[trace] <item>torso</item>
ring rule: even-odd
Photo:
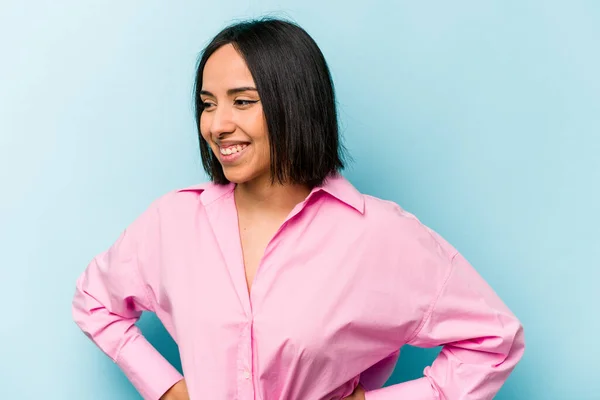
[[[242,212],[238,212],[239,230],[248,290],[250,292],[254,278],[258,269],[261,260],[268,244],[279,228],[285,219],[285,217],[262,216],[250,215]]]
[[[295,206],[306,198],[310,192],[309,188],[299,185],[280,187],[275,190],[267,190],[268,196],[271,200],[281,196],[281,199],[269,202],[251,201],[252,207],[244,207],[243,203],[248,204],[248,199],[240,202],[236,191],[236,209],[238,217],[238,226],[248,290],[250,295],[253,282],[268,244],[277,232]],[[242,193],[244,188],[239,185],[236,189],[241,187]],[[255,186],[260,188],[260,184]]]
[[[143,263],[151,295],[155,294],[157,310],[165,326],[177,341],[182,357],[182,367],[193,384],[189,386],[191,397],[208,394],[208,398],[253,398],[253,388],[263,399],[339,399],[349,396],[362,372],[394,353],[415,333],[447,275],[444,261],[452,248],[440,252],[438,242],[412,218],[400,213],[388,202],[367,198],[363,212],[324,193],[292,212],[272,206],[247,208],[223,187],[210,186],[203,198],[185,191],[164,208],[155,229],[156,236]],[[381,385],[389,378],[389,373],[377,372]],[[277,233],[288,215],[291,220]]]

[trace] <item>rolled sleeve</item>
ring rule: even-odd
[[[156,229],[157,209],[150,207],[128,227],[108,249],[95,257],[77,280],[72,303],[72,313],[74,321],[89,339],[118,365],[144,399],[157,400],[174,384],[183,378],[180,374],[145,338],[136,324],[143,311],[154,311],[155,300],[151,296],[144,278],[149,273],[148,262],[141,261],[155,259],[154,255],[146,254],[149,249],[157,248],[152,238]]]
[[[524,352],[524,335],[522,325],[491,288],[461,254],[457,253],[449,262],[448,275],[417,332],[407,343],[411,345],[428,348],[442,346],[442,350],[432,364],[424,369],[424,377],[414,380],[371,391],[366,393],[366,400],[391,400],[400,399],[423,400],[445,399],[452,400],[482,400],[493,399],[521,358]]]

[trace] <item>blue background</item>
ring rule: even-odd
[[[597,1],[420,1],[286,1],[256,0],[219,2],[189,1],[63,2],[4,0],[0,6],[0,264],[2,318],[0,328],[0,387],[4,397],[22,399],[131,399],[140,398],[115,365],[90,343],[71,320],[70,304],[76,278],[95,254],[103,250],[155,198],[172,189],[206,180],[200,168],[191,98],[194,69],[198,53],[211,36],[231,20],[270,13],[295,19],[316,39],[328,59],[336,83],[345,143],[355,160],[345,174],[362,192],[396,201],[458,247],[525,324],[527,347],[525,356],[499,394],[498,399],[600,399],[598,283],[600,264],[600,9]],[[406,348],[390,383],[417,377],[438,351]],[[145,315],[140,323],[148,338],[178,367],[177,348],[153,315]]]

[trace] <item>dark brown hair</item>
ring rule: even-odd
[[[194,91],[196,120],[203,166],[210,179],[217,184],[228,184],[220,163],[200,133],[200,118],[203,111],[203,103],[200,96],[203,71],[209,57],[222,46],[232,44],[244,59],[253,77],[262,103],[269,135],[271,159],[271,176],[274,183],[305,184],[311,187],[321,185],[328,175],[337,173],[344,168],[344,149],[340,141],[334,86],[325,58],[315,42],[306,31],[294,23],[278,19],[263,18],[258,20],[245,21],[228,26],[215,36],[201,54],[197,68]]]

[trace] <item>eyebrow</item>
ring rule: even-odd
[[[242,92],[253,91],[257,92],[257,90],[255,87],[251,87],[247,86],[249,87],[242,87],[234,88],[227,90],[227,95],[230,96],[241,93]],[[199,94],[209,96],[216,97],[210,92],[205,90],[201,90]]]

